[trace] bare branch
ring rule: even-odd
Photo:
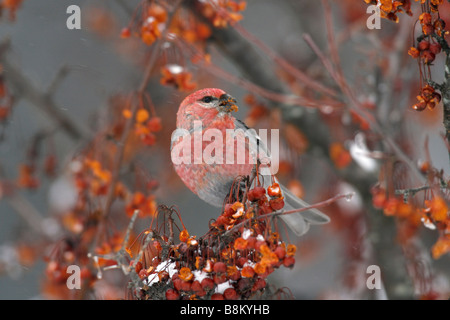
[[[50,92],[46,92],[39,89],[20,71],[20,69],[8,60],[5,53],[0,55],[0,62],[3,66],[6,80],[11,86],[18,97],[26,99],[34,106],[45,113],[48,117],[58,124],[68,136],[75,140],[82,140],[86,139],[90,136],[88,129],[79,125],[65,113],[60,110],[62,110],[55,102]],[[4,48],[8,47],[8,43],[4,43],[0,46]]]

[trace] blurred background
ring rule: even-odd
[[[156,142],[149,146],[135,146],[133,165],[122,168],[121,181],[134,191],[150,181],[153,187],[145,191],[153,196],[157,204],[176,205],[190,234],[201,236],[209,230],[207,222],[220,214],[219,210],[201,201],[185,187],[172,168],[169,158],[170,133],[175,129],[175,114],[182,99],[192,91],[161,84],[160,68],[170,64],[180,64],[189,70],[197,87],[219,87],[233,95],[240,106],[237,117],[258,128],[281,128],[283,140],[280,179],[292,188],[298,187],[306,200],[312,203],[345,193],[356,192],[351,201],[341,200],[322,209],[333,219],[330,225],[315,227],[301,239],[290,234],[289,240],[298,246],[294,269],[280,268],[270,276],[270,283],[277,287],[287,287],[296,299],[370,299],[391,297],[410,298],[426,297],[449,298],[449,255],[445,254],[434,260],[430,251],[440,234],[421,225],[415,227],[407,242],[399,242],[400,224],[395,216],[388,216],[372,205],[371,188],[388,177],[398,190],[421,186],[405,163],[391,162],[379,132],[362,129],[346,108],[347,102],[340,93],[332,99],[323,99],[303,82],[291,75],[249,38],[243,38],[260,58],[248,70],[240,63],[233,46],[235,34],[222,34],[220,30],[198,47],[211,56],[212,64],[237,78],[232,78],[184,58],[173,46],[163,50],[147,87],[157,115],[162,119],[162,130],[156,134]],[[77,157],[87,149],[101,150],[112,157],[115,151],[105,136],[126,103],[122,97],[137,89],[144,77],[145,67],[153,48],[134,36],[124,40],[120,32],[131,23],[140,1],[122,1],[80,0],[75,3],[81,8],[81,30],[68,30],[66,8],[75,2],[67,0],[23,0],[13,21],[4,7],[0,21],[0,58],[3,79],[14,100],[10,113],[0,126],[0,299],[29,299],[62,298],[48,283],[48,259],[57,244],[69,233],[64,218],[77,202],[77,191],[71,176]],[[448,153],[442,136],[442,105],[419,114],[410,108],[420,88],[418,63],[406,54],[412,43],[419,6],[413,8],[413,18],[401,13],[398,24],[382,18],[380,31],[366,29],[367,5],[364,1],[326,1],[331,8],[333,32],[338,45],[342,72],[360,102],[370,105],[385,134],[393,139],[415,164],[427,161],[438,170],[449,171]],[[280,57],[312,79],[339,92],[339,88],[303,37],[307,33],[328,57],[333,57],[328,45],[326,16],[322,2],[310,0],[248,0],[238,24]],[[320,106],[310,108],[268,99],[235,80],[240,79],[265,87],[264,80],[252,71],[253,66],[266,71],[278,82],[266,89],[307,98]],[[104,278],[96,288],[95,299],[125,298],[126,281],[119,270],[104,271]],[[327,147],[336,142],[346,150],[362,138],[364,147],[376,152],[367,156],[350,155],[349,161],[330,158]],[[381,267],[383,287],[380,291],[366,288],[367,267],[374,264]],[[124,213],[125,201],[116,201],[112,206],[111,224],[123,227],[129,219]],[[26,175],[24,165],[31,163],[37,168],[33,175],[38,181],[38,187],[25,187],[19,183]],[[436,58],[431,71],[435,82],[443,82],[444,53]],[[138,221],[136,229],[142,230],[150,225],[148,217]],[[76,128],[73,135],[61,121],[67,117]],[[424,207],[420,193],[414,200],[418,207]],[[92,206],[104,203],[100,196]],[[46,174],[45,168],[51,165],[52,174]],[[250,103],[249,92],[257,102]],[[49,165],[49,156],[56,161]]]

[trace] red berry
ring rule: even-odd
[[[284,207],[285,203],[284,204],[284,200],[282,197],[280,198],[271,199],[269,202],[271,208],[276,211],[279,210],[280,210]]]
[[[246,278],[241,278],[237,283],[237,287],[238,291],[242,293],[243,292],[247,291],[250,288],[251,284],[250,279]]]
[[[80,275],[81,279],[88,279],[92,277],[92,272],[87,268],[85,267],[81,269]]]
[[[122,38],[126,38],[130,37],[131,33],[130,29],[128,28],[123,28],[121,31],[121,36]]]
[[[140,274],[138,273],[141,271],[143,267],[142,262],[138,261],[136,264],[135,269],[136,273]]]
[[[182,280],[178,278],[174,279],[172,277],[172,281],[175,289],[177,290],[181,290],[181,285],[183,281]]]
[[[164,271],[159,272],[158,275],[160,281],[163,282],[167,282],[169,279],[169,274],[168,272],[163,270]]]
[[[162,128],[161,122],[161,118],[157,117],[153,117],[149,119],[147,123],[147,127],[148,127],[150,131],[155,132],[157,132],[161,130]]]
[[[436,92],[434,93],[433,94],[433,99],[436,99],[438,103],[440,102],[442,98],[441,94],[440,94]]]
[[[148,274],[146,270],[145,269],[141,269],[138,274],[140,279],[144,279],[144,278],[148,277]]]
[[[230,218],[225,215],[225,212],[224,214],[219,216],[216,221],[215,224],[217,226],[225,226],[230,224]]]
[[[242,266],[249,260],[245,257],[242,257],[242,256],[238,258],[236,262],[236,266],[240,268],[244,267]]]
[[[165,294],[167,300],[178,300],[180,295],[179,294],[175,289],[168,289]]]
[[[211,296],[211,300],[224,300],[224,296],[222,294],[216,293]]]
[[[226,264],[222,262],[216,262],[213,267],[214,272],[219,273],[225,273],[226,271]]]
[[[263,278],[258,277],[255,282],[252,288],[252,292],[253,291],[261,290],[265,288],[267,283],[266,282]]]
[[[191,289],[191,282],[183,281],[182,280],[180,287],[182,291],[190,291]]]
[[[255,250],[259,251],[261,246],[262,245],[266,245],[266,241],[264,240],[257,240],[255,244]]]
[[[200,282],[198,280],[194,280],[196,281],[193,281],[191,286],[191,290],[195,292],[203,291],[203,289]]]
[[[421,57],[424,61],[425,64],[428,64],[434,61],[435,57],[435,54],[428,50],[426,50],[421,52]]]
[[[223,216],[228,217],[228,218],[232,216],[232,215],[236,213],[236,211],[232,208],[233,204],[226,204],[224,210]]]
[[[241,278],[241,274],[239,270],[237,270],[229,276],[229,279],[233,281],[236,281],[240,279]]]
[[[249,191],[247,196],[249,201],[253,202],[262,199],[265,195],[266,191],[264,187],[256,187],[253,189],[249,190]]]
[[[247,242],[247,248],[250,249],[254,249],[255,247],[255,245],[257,241],[255,237],[248,237]]]
[[[295,258],[292,256],[286,256],[283,261],[283,265],[288,268],[292,268],[294,266],[295,262]]]
[[[422,26],[422,31],[425,35],[429,35],[433,33],[434,32],[434,28],[433,25],[430,24],[426,24]]]
[[[438,43],[432,43],[429,48],[430,52],[431,52],[436,55],[437,53],[438,55],[441,51],[441,45]]]
[[[262,203],[259,207],[261,210],[263,214],[268,214],[273,212],[273,210],[269,204],[270,203],[264,203],[263,205]]]
[[[150,133],[142,135],[141,136],[141,140],[145,145],[150,146],[154,145],[156,142],[156,136],[154,134]]]
[[[430,43],[428,41],[424,40],[423,40],[418,44],[418,48],[420,51],[427,50],[429,49]]]
[[[205,278],[201,281],[201,285],[203,289],[207,291],[212,290],[215,286],[213,279],[209,278]]]
[[[422,111],[425,110],[426,106],[427,106],[426,102],[422,101],[412,106],[413,109],[418,111]]]
[[[283,259],[285,257],[286,253],[285,249],[283,247],[279,246],[275,249],[274,253],[278,256],[277,257],[280,259]]]
[[[213,279],[216,284],[220,284],[225,282],[226,280],[227,282],[227,278],[226,274],[222,273],[223,274],[215,274],[213,277]]]
[[[205,290],[201,290],[196,292],[197,296],[202,297],[206,295],[206,291]]]
[[[235,289],[233,288],[228,288],[224,291],[223,295],[226,300],[234,300],[238,299],[238,295]]]

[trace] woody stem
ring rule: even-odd
[[[448,53],[446,58],[445,65],[445,79],[441,89],[444,115],[443,116],[443,122],[445,130],[445,135],[448,149],[449,153],[449,159],[450,157],[450,53]]]

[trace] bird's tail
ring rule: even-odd
[[[280,215],[281,218],[298,237],[306,233],[309,229],[310,225],[316,225],[328,223],[331,219],[329,217],[317,209],[313,208],[306,211],[299,212],[290,214]],[[287,188],[282,185],[280,185],[282,193],[285,199],[285,204],[284,209],[285,211],[307,207],[309,207],[308,203],[292,194]]]

